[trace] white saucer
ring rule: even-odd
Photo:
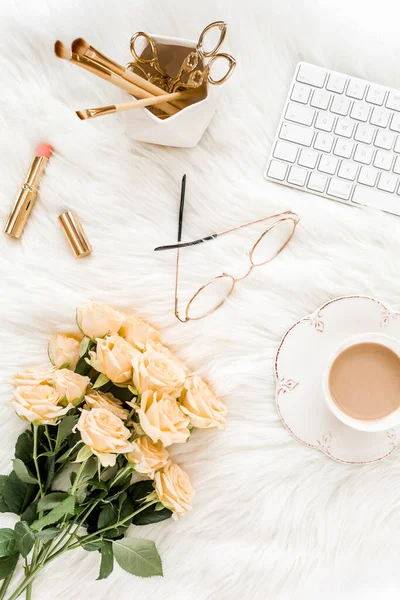
[[[400,340],[400,313],[393,312],[378,300],[364,296],[350,296],[333,299],[310,315],[297,322],[287,331],[280,344],[275,358],[276,392],[277,410],[285,426],[296,439],[310,447],[318,449],[336,461],[354,464],[365,464],[382,460],[391,454],[400,444],[400,427],[381,432],[370,433],[358,431],[347,426],[333,416],[324,401],[322,386],[322,374],[333,350],[342,341],[351,336],[365,332],[381,332]]]

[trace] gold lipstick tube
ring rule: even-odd
[[[40,180],[49,161],[49,156],[35,156],[35,157],[30,167],[24,182],[16,196],[13,207],[10,213],[4,228],[4,233],[14,238],[19,239],[22,234],[36,201]]]

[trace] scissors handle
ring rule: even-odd
[[[144,32],[137,32],[131,37],[130,44],[130,50],[134,59],[138,63],[143,65],[147,65],[153,68],[157,73],[163,77],[168,77],[168,75],[164,69],[161,66],[159,62],[157,50],[155,42],[151,36]],[[136,50],[136,44],[138,39],[144,38],[151,51],[149,58],[144,58],[143,55],[139,55]]]
[[[212,85],[220,85],[227,81],[232,74],[236,66],[236,61],[231,55],[224,53],[220,53],[211,57],[208,63],[204,72],[205,79]],[[222,59],[228,62],[228,68],[226,72],[218,79],[214,79],[211,75],[211,69],[214,63]]]
[[[199,53],[205,58],[210,58],[218,52],[222,45],[225,39],[227,31],[227,24],[222,21],[217,21],[210,24],[205,28],[201,34],[196,48]],[[206,51],[204,47],[205,38],[208,32],[213,29],[219,29],[220,33],[220,36],[215,46],[212,50]]]

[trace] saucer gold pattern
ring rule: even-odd
[[[285,426],[296,439],[309,447],[318,449],[336,461],[353,464],[365,464],[379,461],[390,455],[400,444],[400,427],[373,433],[358,431],[347,426],[333,416],[324,400],[322,384],[322,375],[333,350],[345,339],[361,333],[372,332],[384,333],[400,340],[400,313],[393,311],[376,299],[364,296],[346,296],[329,301],[313,313],[294,324],[285,334],[279,346],[275,359],[276,397],[277,410]]]

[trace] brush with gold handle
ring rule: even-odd
[[[82,120],[90,119],[101,116],[143,107],[159,105],[161,103],[186,99],[200,93],[203,91],[199,89],[182,91],[150,98],[146,98],[136,101],[127,102],[114,105],[85,109],[81,111],[76,111],[77,116]]]
[[[153,95],[158,96],[165,95],[165,90],[164,90],[147,80],[141,77],[135,73],[112,60],[99,51],[82,38],[78,38],[73,41],[71,46],[72,52],[84,57],[91,59],[139,87]],[[184,108],[185,104],[176,100],[170,103],[180,109]]]
[[[107,67],[85,56],[80,55],[72,51],[60,41],[56,41],[54,49],[56,56],[62,59],[67,60],[89,71],[107,81],[126,91],[130,94],[140,98],[154,98],[154,96],[131,82],[126,80],[119,75],[113,72]],[[169,115],[176,114],[179,109],[167,103],[163,103],[159,108]]]

